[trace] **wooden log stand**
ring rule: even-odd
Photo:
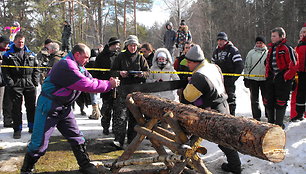
[[[126,165],[143,164],[147,164],[153,162],[163,162],[166,167],[159,170],[141,171],[138,173],[168,173],[172,174],[187,173],[198,173],[207,174],[211,173],[206,167],[202,160],[197,153],[206,154],[206,149],[200,145],[203,138],[213,142],[236,150],[242,153],[257,157],[266,160],[274,162],[279,162],[283,160],[285,156],[284,150],[285,142],[285,134],[281,127],[272,124],[260,122],[255,120],[241,117],[235,117],[201,109],[191,105],[182,104],[150,95],[139,93],[128,94],[126,101],[127,106],[137,121],[138,125],[134,128],[137,134],[134,139],[116,161],[110,164],[104,164],[105,167],[110,167],[111,173],[119,173],[120,169]],[[129,159],[137,149],[146,136],[147,137],[159,156],[144,159],[130,160]],[[169,125],[170,131],[159,126],[157,122],[162,122]],[[169,155],[164,147],[169,149],[173,152]]]

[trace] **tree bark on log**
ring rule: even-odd
[[[256,119],[240,117],[236,117],[202,109],[192,105],[187,105],[179,103],[147,94],[136,92],[129,95],[127,98],[132,97],[135,103],[139,108],[142,113],[149,117],[154,118],[162,119],[163,115],[168,112],[172,112],[175,118],[186,132],[200,137],[212,142],[234,149],[242,153],[257,157],[266,160],[274,162],[279,162],[283,160],[285,156],[284,148],[285,144],[285,133],[282,128],[276,125],[268,123],[256,121]]]

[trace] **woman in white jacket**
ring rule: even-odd
[[[256,75],[260,75],[264,76],[265,74],[265,61],[268,53],[267,48],[265,44],[265,39],[261,37],[257,37],[256,40],[256,44],[254,48],[248,52],[245,63],[244,72],[246,74]],[[246,76],[245,79],[245,85],[250,91],[250,95],[252,112],[253,118],[259,121],[260,121],[261,115],[261,110],[259,104],[259,89],[261,92],[262,98],[264,98],[265,92],[265,77],[251,77]]]
[[[151,71],[176,72],[173,66],[173,62],[171,56],[169,52],[166,48],[158,48],[155,53],[152,61],[152,65],[150,69]],[[179,76],[177,74],[163,73],[151,73],[145,82],[149,83],[165,81],[179,80]],[[178,97],[176,93],[176,90],[172,91],[166,91],[154,93],[152,93],[153,95],[169,99],[178,101]]]

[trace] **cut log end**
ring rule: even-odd
[[[268,130],[263,139],[262,144],[263,152],[269,161],[276,162],[280,162],[284,159],[285,155],[285,151],[284,148],[286,141],[285,133],[281,127],[277,126],[274,127]]]

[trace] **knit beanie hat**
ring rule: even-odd
[[[138,37],[134,35],[129,35],[126,41],[125,42],[125,46],[132,44],[135,44],[140,45],[138,39]]]
[[[228,39],[228,37],[226,33],[224,32],[220,32],[219,34],[218,32],[217,39],[218,40],[223,40],[227,41]]]
[[[180,25],[186,25],[186,24],[185,20],[181,20]]]
[[[108,42],[108,46],[114,45],[115,44],[120,43],[120,40],[116,37],[111,37]]]
[[[44,43],[46,45],[53,42],[51,39],[46,39]]]
[[[260,42],[266,43],[266,41],[264,37],[258,36],[257,38],[256,36],[255,42],[262,41]]]
[[[194,45],[187,53],[185,56],[186,59],[192,61],[197,62],[201,62],[205,59],[204,54],[199,45]]]
[[[9,38],[5,36],[1,36],[0,39],[0,43],[5,42],[5,43],[9,43],[10,42]]]

